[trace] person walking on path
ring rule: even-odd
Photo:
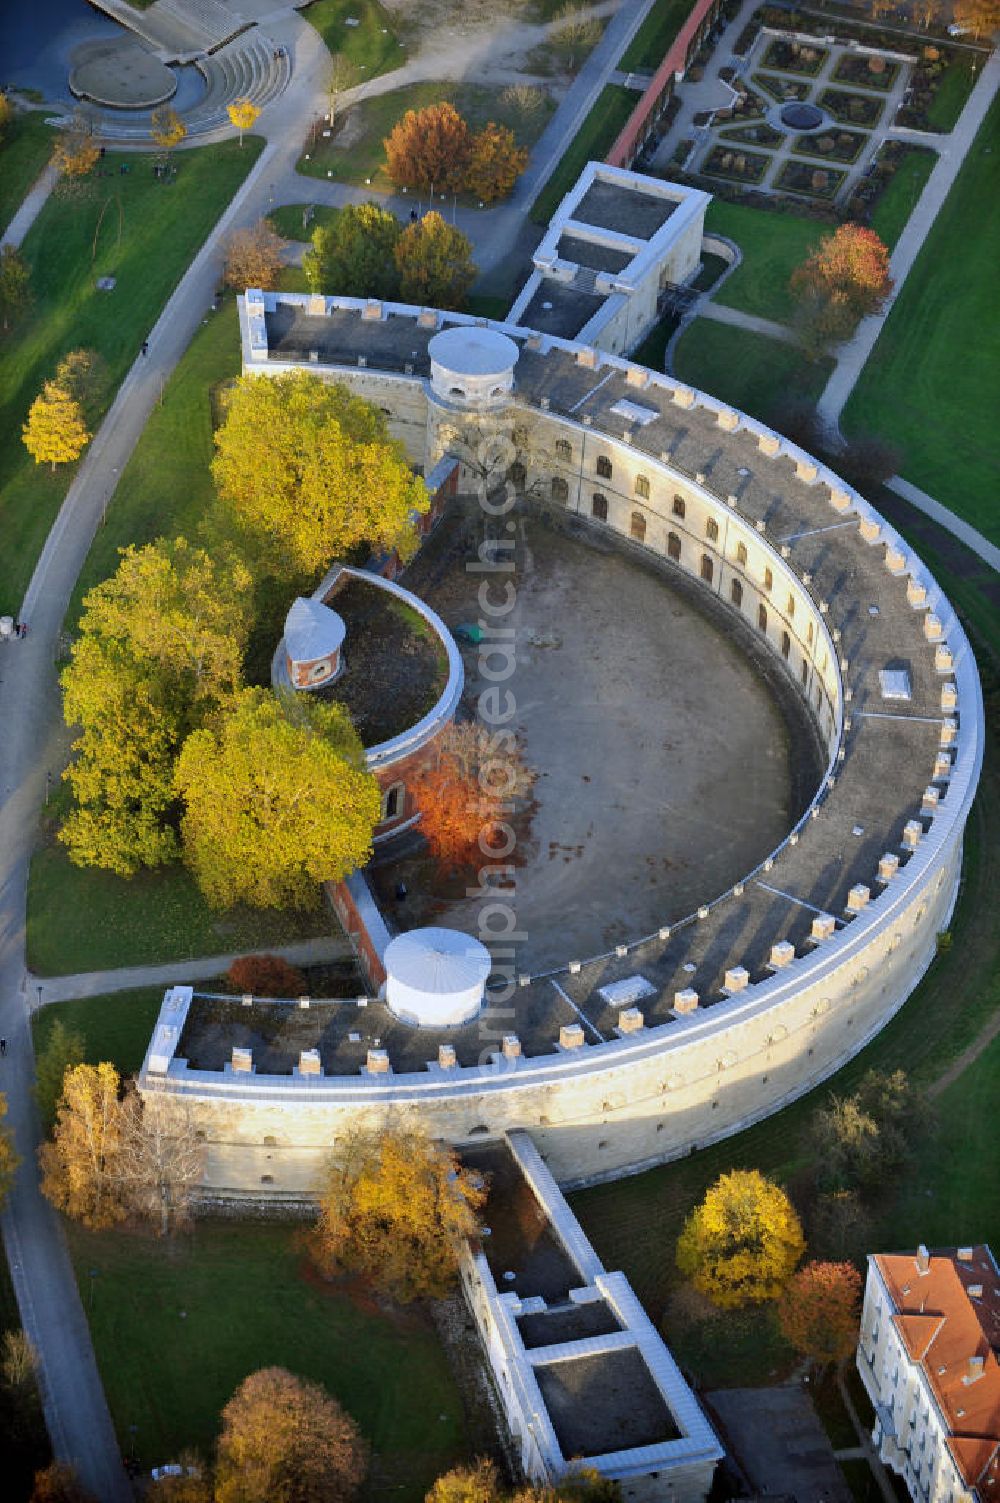
[[[144,339],[141,346],[141,352],[143,356],[148,356],[149,344],[148,339]]]

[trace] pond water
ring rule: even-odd
[[[96,39],[119,37],[125,34],[119,24],[94,8],[87,0],[0,0],[0,88],[10,85],[42,91],[47,102],[71,107],[74,102],[67,83],[70,55],[81,43]],[[174,68],[179,88],[170,103],[182,111],[196,103],[205,90],[204,78],[193,65]],[[148,112],[122,110],[114,113],[121,120],[148,119]]]

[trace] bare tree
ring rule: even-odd
[[[160,1235],[165,1236],[186,1224],[190,1220],[193,1191],[201,1179],[204,1165],[204,1148],[197,1136],[192,1111],[186,1103],[154,1096],[144,1099],[131,1087],[123,1103],[122,1163],[121,1168],[127,1202],[134,1212],[158,1226]]]

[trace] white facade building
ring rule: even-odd
[[[873,1437],[883,1461],[903,1478],[915,1503],[988,1503],[1000,1494],[1000,1368],[996,1356],[1000,1340],[1000,1273],[989,1247],[981,1244],[931,1253],[922,1245],[914,1255],[870,1255],[856,1364],[877,1413]]]

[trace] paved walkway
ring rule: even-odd
[[[277,954],[294,965],[313,965],[353,958],[353,951],[345,939],[338,936],[323,936],[288,946],[250,952],[243,951],[221,955],[47,978],[41,978],[28,973],[26,980],[28,1006],[31,1010],[71,999],[90,997],[148,986],[167,987],[222,976],[236,960],[249,954]]]
[[[10,245],[17,248],[21,245],[28,231],[40,212],[55,186],[59,175],[57,169],[49,164],[44,169],[28,193],[0,239],[0,247]]]
[[[890,489],[954,535],[991,567],[1000,573],[1000,549],[992,543],[980,532],[949,509],[912,483],[897,475],[887,482]]]
[[[839,351],[835,368],[819,400],[818,408],[821,418],[832,429],[836,429],[842,412],[857,382],[921,248],[945,200],[1000,85],[1000,53],[995,52],[990,55],[953,131],[941,140],[939,158],[893,252],[890,262],[890,272],[894,282],[893,293],[882,312],[863,319],[853,337]]]
[[[797,337],[790,328],[777,322],[753,315],[706,298],[695,305],[695,316],[708,318],[718,322],[735,326],[757,335],[790,344],[798,344]]]

